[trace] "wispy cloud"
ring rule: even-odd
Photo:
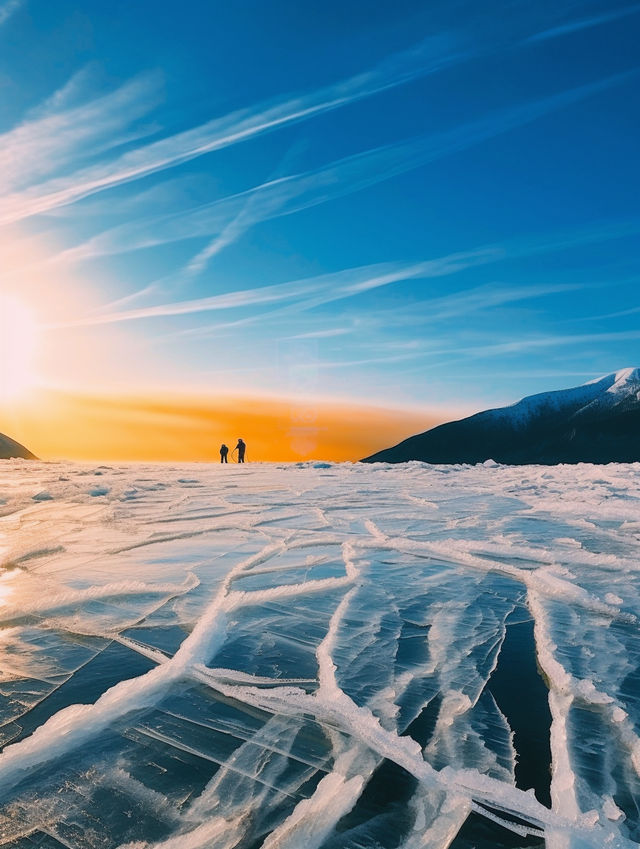
[[[158,74],[144,74],[126,83],[114,91],[86,103],[74,104],[84,87],[85,73],[80,72],[16,127],[0,136],[0,189],[5,195],[12,190],[30,184],[41,177],[81,159],[103,154],[124,141],[122,134],[134,121],[147,113],[158,102],[160,94],[160,79]],[[6,221],[11,218],[9,197],[25,198],[34,192],[27,188],[24,193],[10,195],[1,203]]]
[[[171,215],[153,216],[118,226],[95,236],[86,242],[61,254],[60,259],[70,262],[182,240],[213,235],[213,239],[191,259],[183,271],[188,277],[202,272],[212,258],[258,223],[276,217],[291,214],[360,190],[473,146],[493,137],[529,123],[547,114],[605,90],[628,79],[629,74],[621,74],[509,109],[501,110],[483,118],[439,133],[365,151],[335,161],[322,168],[270,180],[247,191]],[[526,252],[529,248],[524,244],[521,249]],[[624,226],[638,226],[637,222]]]
[[[500,284],[492,284],[463,290],[449,295],[424,299],[391,310],[387,308],[376,313],[367,312],[365,339],[371,339],[371,330],[376,329],[374,340],[366,344],[393,354],[404,351],[403,359],[413,359],[422,357],[427,354],[468,351],[472,355],[476,348],[464,348],[464,326],[469,319],[476,327],[478,313],[495,314],[496,308],[503,306],[591,287],[583,284],[544,284],[525,286],[508,286]],[[321,338],[334,336],[330,328],[326,333],[320,329],[316,333],[312,330],[291,338]],[[357,334],[359,328],[357,321],[352,321],[351,325],[338,328],[335,335]],[[446,337],[450,342],[453,333],[461,334],[455,344],[460,347],[442,349],[442,342]],[[348,313],[339,317],[343,324],[350,318]],[[419,327],[419,336],[413,337],[412,332]],[[392,338],[385,341],[384,334],[391,334]],[[494,323],[487,332],[494,333]],[[423,331],[429,327],[428,335]]]
[[[537,351],[545,349],[561,347],[575,347],[577,351],[579,345],[589,345],[607,342],[627,341],[640,339],[640,330],[630,330],[583,334],[551,334],[526,338],[511,339],[501,342],[486,344],[480,344],[463,347],[434,349],[426,352],[430,355],[455,354],[466,354],[475,357],[488,357]]]
[[[499,255],[499,251],[493,248],[448,255],[432,260],[416,263],[386,263],[359,267],[300,280],[214,295],[209,297],[155,305],[141,308],[87,316],[58,326],[65,327],[102,325],[137,320],[175,316],[281,303],[288,301],[293,302],[289,308],[298,310],[354,296],[397,282],[410,279],[446,276],[472,266],[491,261]],[[258,319],[265,319],[262,312]]]
[[[308,94],[233,112],[199,126],[129,150],[115,157],[5,195],[0,204],[0,223],[7,223],[63,206],[95,193],[180,164],[263,133],[333,110],[438,70],[461,59],[462,55],[440,40],[428,40],[412,50],[391,57],[372,70]],[[107,137],[114,130],[148,110],[153,78],[141,77],[114,92],[83,105],[29,121],[0,138],[0,162],[2,173],[12,175],[8,188],[18,180],[30,179],[69,161],[98,134]],[[629,79],[629,74],[620,74],[507,110],[410,144],[408,168],[469,147],[495,135],[533,121],[549,112],[579,101]],[[273,196],[265,193],[267,206],[275,204]],[[408,151],[401,145],[394,150],[399,154]],[[381,151],[369,151],[373,158]]]
[[[6,223],[50,210],[103,190],[157,172],[276,129],[334,110],[437,71],[467,57],[458,51],[451,37],[432,37],[424,40],[411,49],[392,55],[370,70],[307,94],[255,105],[209,121],[189,130],[174,134],[126,152],[108,161],[89,166],[62,177],[56,177],[4,198],[0,206],[0,223]],[[87,123],[92,112],[100,113],[100,103],[96,101],[83,107]],[[86,131],[79,125],[75,130],[79,139]]]
[[[323,370],[327,370],[374,365],[394,366],[400,363],[416,359],[419,354],[413,353],[367,357],[357,359],[319,360],[313,363],[313,369]]]
[[[62,326],[92,326],[146,319],[202,313],[245,307],[252,307],[309,297],[332,289],[336,296],[346,297],[356,292],[356,287],[365,286],[372,288],[416,276],[419,266],[384,264],[353,269],[290,282],[214,295],[208,297],[154,305],[142,308],[89,316],[70,322]]]
[[[0,27],[22,6],[22,0],[6,0],[0,7]]]
[[[221,323],[177,332],[176,336],[206,337],[227,330],[237,330],[243,327],[281,320],[299,319],[300,314],[330,303],[352,297],[389,284],[411,279],[419,279],[423,280],[448,276],[472,267],[495,261],[502,257],[502,250],[492,247],[453,254],[437,259],[408,266],[396,265],[397,271],[365,278],[360,281],[356,279],[344,288],[335,287],[332,282],[340,275],[347,274],[352,275],[353,271],[339,272],[335,275],[326,275],[326,281],[329,285],[310,290],[306,295],[266,313],[262,312],[244,317],[231,322]],[[381,269],[386,266],[373,266]]]
[[[590,370],[581,371],[577,370],[535,369],[501,371],[491,368],[490,372],[485,375],[487,380],[507,378],[505,379],[541,379],[548,380],[560,378],[580,378],[584,379],[596,378],[600,376],[601,372]]]
[[[365,151],[333,162],[322,168],[270,180],[247,191],[225,197],[213,202],[168,215],[154,216],[123,224],[97,235],[84,243],[61,254],[59,259],[69,262],[215,234],[215,238],[189,262],[186,271],[193,273],[203,270],[208,261],[258,223],[275,217],[294,213],[354,192],[416,167],[424,160],[427,141],[420,139]]]
[[[492,309],[508,304],[589,288],[589,284],[575,283],[558,284],[554,283],[531,285],[508,286],[494,283],[468,289],[446,296],[432,299],[423,305],[428,308],[420,311],[420,321],[424,323],[436,323],[452,318]]]
[[[344,312],[337,320],[343,323],[350,321],[350,325],[337,328],[324,328],[324,316],[318,319],[321,325],[319,329],[313,329],[290,338],[329,338],[335,335],[354,334],[364,329],[369,337],[373,331],[402,332],[402,340],[386,343],[389,349],[425,349],[424,327],[429,327],[432,335],[434,325],[443,324],[439,335],[451,333],[451,318],[459,324],[484,312],[490,313],[499,307],[561,294],[566,292],[583,291],[608,284],[576,283],[546,283],[530,285],[510,285],[494,283],[464,289],[444,296],[425,298],[393,308],[369,309],[365,317],[357,313]],[[258,322],[262,322],[276,318],[288,318],[294,312],[306,311],[311,306],[318,305],[316,301],[303,301],[259,316],[251,316],[227,323],[193,330],[181,331],[179,335],[206,335],[223,330],[236,329]],[[475,255],[467,253],[468,263],[457,270],[498,261],[510,257],[509,249],[499,249],[494,246],[489,246],[477,251]],[[411,328],[420,327],[420,337],[408,338]],[[374,344],[378,346],[382,345],[380,336],[376,334]],[[436,337],[430,335],[432,343]]]
[[[583,322],[589,321],[606,320],[614,318],[618,318],[627,317],[631,315],[636,315],[640,313],[640,306],[635,306],[625,309],[606,313],[583,317],[572,320],[585,321]],[[638,281],[635,277],[634,280],[637,286]]]
[[[628,7],[615,9],[605,13],[571,21],[559,26],[542,31],[531,36],[525,40],[525,43],[543,41],[559,37],[583,30],[595,27],[640,12],[640,4],[635,4]]]
[[[292,339],[311,339],[330,338],[347,335],[351,334],[355,329],[353,325],[345,327],[336,327],[296,334],[287,338]]]
[[[573,248],[637,235],[640,231],[640,218],[614,221],[604,221],[592,226],[574,231],[557,234],[540,235],[530,239],[524,239],[513,243],[509,255],[516,257],[524,257],[532,253],[540,254],[572,249]]]
[[[288,322],[292,317],[329,303],[350,298],[387,285],[412,279],[429,279],[448,276],[467,269],[499,261],[510,254],[498,246],[487,246],[471,251],[461,252],[418,263],[387,263],[360,267],[299,280],[225,293],[203,298],[158,304],[136,309],[114,310],[115,306],[123,306],[140,297],[146,297],[156,291],[152,286],[108,305],[97,312],[60,326],[88,326],[216,312],[232,309],[249,309],[251,314],[232,320],[175,331],[171,336],[201,338],[225,331],[235,331],[255,325],[281,320]],[[416,304],[385,311],[380,320],[387,329],[402,327],[433,325],[510,304],[592,287],[592,284],[577,283],[522,285],[512,286],[494,283],[459,291],[445,296],[421,300]],[[355,323],[342,327],[313,329],[290,338],[326,338],[351,334],[358,330]],[[369,312],[367,318],[369,332],[376,321],[375,315]],[[404,343],[415,348],[416,340]],[[265,312],[264,307],[275,307]]]
[[[133,303],[147,298],[152,295],[157,294],[157,287],[150,285],[124,296],[100,307],[98,311],[101,314],[109,314]]]
[[[237,213],[210,242],[189,261],[184,269],[184,274],[189,277],[194,277],[203,271],[213,257],[229,245],[234,243],[246,232],[256,224],[280,214],[284,206],[299,193],[300,187],[296,185],[296,179],[292,177],[284,178],[276,173],[269,181],[244,194],[245,200]],[[282,164],[278,170],[282,169]]]

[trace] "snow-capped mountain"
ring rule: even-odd
[[[37,459],[34,454],[30,452],[27,448],[4,434],[0,433],[0,459],[18,458],[29,459]]]
[[[444,424],[407,439],[395,446],[365,458],[365,462],[400,462],[415,460],[436,463],[477,463],[492,459],[498,462],[514,464],[540,463],[545,464],[588,462],[599,463],[640,461],[640,368],[627,368],[574,388],[532,395],[510,406],[485,411],[461,420]]]

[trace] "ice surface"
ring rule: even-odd
[[[545,467],[309,464],[230,466],[96,466],[5,461],[0,469],[0,846],[84,849],[213,849],[353,849],[375,847],[426,849],[546,846],[550,849],[620,849],[640,844],[640,512],[640,465]]]

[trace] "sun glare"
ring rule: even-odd
[[[0,295],[0,402],[14,401],[26,393],[34,384],[33,362],[37,338],[37,327],[33,315],[25,305],[12,296]]]

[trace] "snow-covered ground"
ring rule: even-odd
[[[6,461],[0,465],[0,744],[0,846],[87,849],[122,847],[178,849],[392,847],[427,849],[544,846],[554,849],[629,847],[640,841],[640,466],[462,467],[400,465],[97,466]]]

